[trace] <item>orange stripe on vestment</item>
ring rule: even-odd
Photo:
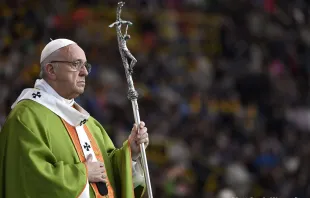
[[[62,119],[63,122],[65,126],[75,147],[77,153],[81,162],[86,162],[86,159],[84,155],[82,147],[81,147],[80,143],[75,127],[70,125],[66,121]],[[86,125],[84,123],[83,127],[90,141],[90,143],[93,149],[95,154],[98,161],[104,162],[102,155],[98,146],[92,135],[89,131]],[[107,177],[107,183],[108,193],[107,197],[110,198],[114,198],[114,193],[109,181]],[[95,193],[95,197],[98,198],[104,198],[105,196],[100,195],[99,191],[95,183],[90,183]]]
[[[103,162],[104,164],[104,160],[101,152],[95,140],[89,130],[87,126],[84,124],[83,126],[84,130],[86,133],[90,141],[92,147],[96,156],[97,160]],[[114,192],[112,187],[111,186],[109,179],[107,178],[108,197],[109,198],[114,198]],[[95,186],[97,187],[96,184]]]

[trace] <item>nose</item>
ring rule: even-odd
[[[79,72],[79,75],[82,76],[88,76],[89,72],[87,70],[85,66],[81,67],[81,68]]]

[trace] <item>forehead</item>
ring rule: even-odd
[[[72,44],[68,46],[64,48],[63,47],[62,54],[66,59],[68,61],[74,61],[79,60],[86,61],[86,56],[83,50],[76,44]]]

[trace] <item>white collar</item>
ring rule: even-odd
[[[73,126],[80,126],[86,123],[86,122],[90,116],[88,112],[79,105],[73,100],[67,100],[62,97],[50,86],[49,86],[47,82],[43,80],[37,80],[34,88],[30,88],[24,89],[20,95],[17,99],[13,104],[11,108],[13,109],[21,100],[29,99],[34,101],[44,106],[49,109],[67,122]],[[74,105],[75,108],[71,107]]]
[[[65,103],[66,104],[67,104],[72,107],[75,102],[74,99],[69,100],[64,98],[57,93],[44,79],[37,79],[35,83],[34,88],[36,88],[44,91],[54,96]]]

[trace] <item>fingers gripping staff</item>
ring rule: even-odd
[[[130,39],[130,35],[127,34],[129,24],[130,25],[132,25],[132,23],[128,21],[123,21],[120,16],[121,14],[121,10],[125,3],[123,2],[119,2],[117,8],[116,18],[116,22],[112,23],[109,27],[111,28],[115,26],[116,30],[119,49],[123,64],[124,65],[125,73],[128,85],[128,98],[132,103],[133,112],[136,125],[140,126],[140,119],[138,105],[137,101],[138,97],[138,94],[135,89],[133,83],[132,76],[133,68],[137,62],[135,58],[130,52],[127,47],[126,41]],[[143,142],[141,145],[140,143],[140,149],[146,184],[147,189],[149,198],[153,198],[150,179],[149,174],[147,160],[145,150],[145,146]],[[122,25],[126,25],[126,28],[125,33],[123,36],[122,29]],[[131,61],[129,66],[128,62],[128,59]]]

